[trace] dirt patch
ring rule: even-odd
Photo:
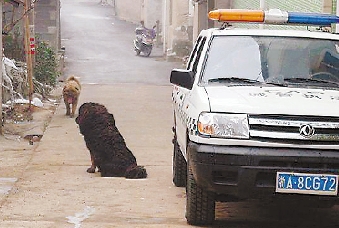
[[[40,141],[46,128],[48,125],[56,109],[60,102],[61,94],[61,90],[58,86],[51,94],[48,98],[43,100],[41,108],[32,104],[24,103],[15,103],[12,107],[3,109],[3,136],[8,139],[19,140],[28,140],[31,144],[35,141]]]

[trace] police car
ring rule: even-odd
[[[316,31],[257,29],[238,29],[228,26],[204,30],[198,36],[185,69],[173,69],[170,78],[173,88],[172,96],[174,111],[174,126],[173,183],[180,188],[186,186],[187,201],[186,210],[186,218],[189,224],[198,225],[211,224],[215,219],[215,202],[223,200],[240,200],[282,197],[284,199],[307,199],[315,206],[333,206],[338,198],[339,146],[339,35],[328,32]],[[244,10],[227,9],[211,11],[208,15],[212,19],[231,23],[240,21],[263,23],[329,27],[334,23],[338,23],[339,19],[336,15],[288,12],[277,10]]]

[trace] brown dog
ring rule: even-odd
[[[63,89],[63,95],[64,101],[66,108],[66,115],[69,115],[71,118],[74,117],[75,111],[77,107],[78,101],[80,95],[81,87],[79,80],[74,77],[76,76],[70,76],[66,81],[66,82]]]

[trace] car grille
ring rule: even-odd
[[[249,115],[250,135],[251,139],[261,141],[283,143],[317,145],[334,145],[339,143],[339,118],[327,117],[301,116],[283,115]]]

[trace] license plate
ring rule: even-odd
[[[301,173],[281,172],[277,172],[276,179],[276,192],[283,193],[311,194],[316,195],[337,195],[338,187],[338,175],[326,174],[317,174]]]

